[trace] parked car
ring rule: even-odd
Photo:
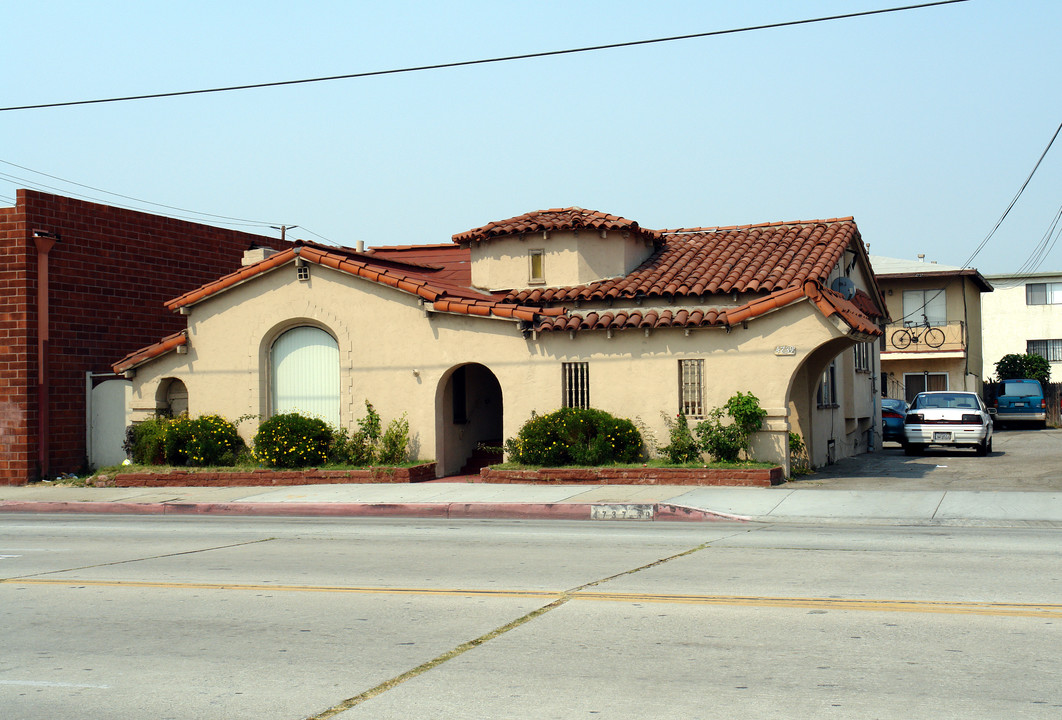
[[[1042,386],[1036,379],[1012,379],[1002,381],[999,385],[999,393],[994,403],[996,414],[996,420],[1002,425],[1009,422],[1017,421],[1034,423],[1037,427],[1045,427],[1047,415],[1046,402]]]
[[[992,418],[980,397],[974,392],[940,391],[930,391],[917,394],[904,419],[905,451],[907,455],[921,454],[929,445],[940,445],[952,447],[971,447],[982,457],[992,451]]]
[[[883,398],[881,402],[882,410],[882,441],[893,441],[903,443],[905,438],[904,431],[904,419],[909,407],[905,400],[893,398]]]

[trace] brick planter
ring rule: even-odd
[[[366,483],[404,483],[419,482],[435,478],[435,463],[427,463],[407,468],[393,468],[377,467],[360,470],[276,470],[258,469],[247,471],[217,472],[176,471],[165,473],[119,473],[111,478],[101,476],[97,480],[96,485],[124,487],[205,486],[229,486],[234,487],[267,486],[286,486],[316,484]]]
[[[534,470],[497,470],[488,467],[481,470],[482,481],[490,483],[537,484],[583,484],[638,485],[681,485],[767,487],[784,482],[782,467],[777,467],[757,469],[677,468],[550,468]]]

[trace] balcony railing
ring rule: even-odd
[[[964,321],[956,321],[944,324],[932,325],[928,329],[923,325],[907,326],[902,323],[894,323],[886,326],[885,335],[886,342],[885,353],[966,352],[968,340]]]

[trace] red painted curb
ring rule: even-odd
[[[591,520],[593,508],[605,505],[613,508],[616,504],[566,503],[303,503],[169,503],[34,501],[0,501],[0,512],[73,513],[177,515],[312,517],[403,517],[461,519],[522,519]],[[652,521],[734,521],[747,522],[748,518],[666,503],[654,503]]]

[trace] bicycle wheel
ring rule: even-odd
[[[893,346],[899,349],[906,349],[911,344],[912,340],[911,334],[907,329],[901,328],[894,332],[891,339]]]
[[[945,341],[945,335],[942,330],[936,327],[932,327],[927,330],[924,335],[925,341],[931,348],[939,348]]]

